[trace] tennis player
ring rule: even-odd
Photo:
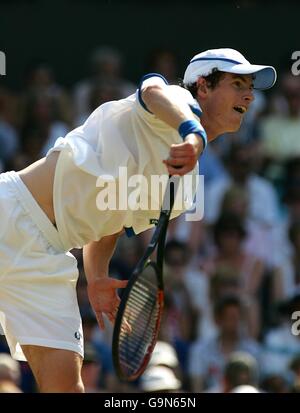
[[[184,87],[172,86],[159,74],[151,74],[144,77],[136,93],[125,99],[103,104],[94,111],[83,125],[58,140],[47,156],[19,172],[12,171],[0,174],[0,321],[13,357],[18,360],[28,360],[41,392],[84,392],[80,373],[83,354],[82,329],[75,288],[78,275],[76,261],[69,251],[73,248],[83,247],[84,264],[88,285],[89,299],[101,329],[104,313],[112,323],[120,300],[115,289],[125,287],[127,282],[108,278],[108,268],[118,237],[125,229],[127,233],[136,234],[153,226],[152,211],[114,208],[100,211],[96,199],[103,184],[119,179],[120,167],[125,167],[128,177],[140,174],[148,179],[153,175],[172,174],[197,174],[199,157],[207,143],[223,133],[238,130],[253,98],[253,88],[269,89],[277,79],[274,67],[251,65],[239,52],[232,49],[215,49],[196,54],[188,65],[183,80]]]

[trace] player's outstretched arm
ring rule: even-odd
[[[103,312],[107,316],[110,321],[114,322],[117,309],[119,305],[120,301],[119,297],[117,293],[117,289],[126,287],[128,281],[122,281],[108,277],[108,273],[109,263],[113,254],[120,233],[104,237],[99,241],[95,242],[93,241],[83,247],[83,253],[84,267],[88,285],[88,292],[89,300],[94,311],[100,328],[104,330]]]

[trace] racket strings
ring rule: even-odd
[[[119,343],[119,355],[122,368],[126,370],[126,374],[132,375],[140,368],[147,354],[155,336],[157,323],[160,313],[160,308],[161,304],[158,298],[158,288],[156,282],[152,282],[148,279],[141,277],[133,286],[128,299],[122,321]],[[130,332],[128,329],[128,324],[130,327]]]

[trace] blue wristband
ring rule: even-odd
[[[203,143],[203,151],[207,145],[207,137],[206,133],[204,129],[198,121],[194,120],[188,120],[181,123],[178,129],[178,132],[183,139],[189,134],[194,133],[200,135],[202,139]]]

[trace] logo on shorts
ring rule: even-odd
[[[74,337],[78,340],[80,340],[81,336],[80,332],[78,331],[76,331],[74,335]]]

